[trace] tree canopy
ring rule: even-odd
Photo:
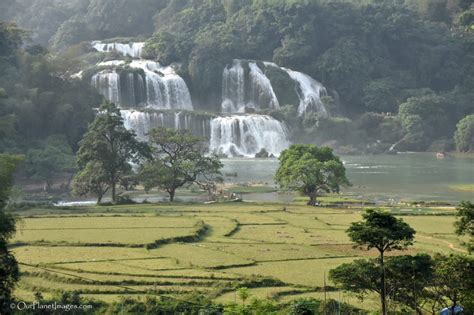
[[[123,119],[118,108],[112,103],[108,102],[104,102],[101,106],[94,120],[89,126],[88,130],[81,141],[77,156],[77,163],[80,170],[76,177],[76,191],[80,194],[93,193],[97,195],[100,203],[101,194],[98,193],[110,188],[112,197],[112,202],[116,203],[116,187],[122,178],[130,173],[132,167],[130,163],[137,163],[148,154],[148,148],[145,143],[136,140],[134,132],[126,129],[123,124]]]
[[[222,181],[220,170],[223,165],[216,156],[205,156],[205,146],[202,138],[194,136],[189,130],[175,130],[167,128],[158,128],[152,130],[149,135],[149,142],[152,153],[152,159],[143,165],[140,171],[140,179],[144,182],[145,189],[158,188],[165,191],[169,194],[170,201],[174,200],[176,189],[186,185],[195,184],[209,191],[214,189],[215,183]]]
[[[386,301],[386,296],[387,292],[386,283],[386,272],[384,258],[385,252],[395,250],[402,250],[413,244],[415,230],[402,220],[393,216],[392,214],[375,209],[368,209],[362,216],[363,220],[358,222],[353,222],[348,229],[347,233],[351,240],[359,246],[364,247],[368,250],[374,248],[379,252],[380,288],[379,292],[381,301],[381,310],[382,314],[387,314]]]
[[[463,152],[470,152],[474,151],[474,113],[473,115],[469,115],[460,120],[456,127],[457,127],[454,137],[455,143],[458,151]]]
[[[16,231],[16,219],[12,214],[5,211],[9,196],[13,183],[14,173],[18,165],[22,160],[22,156],[16,156],[0,154],[0,313],[8,313],[10,310],[10,303],[14,287],[20,276],[18,265],[16,259],[7,247],[8,242],[14,235]]]
[[[455,223],[456,233],[459,235],[463,235],[467,234],[470,238],[468,246],[469,251],[472,251],[474,248],[474,204],[469,201],[462,201],[457,208],[457,215],[458,219]]]
[[[316,205],[318,195],[322,192],[339,192],[340,186],[350,184],[345,174],[345,167],[338,157],[334,155],[331,148],[327,147],[318,147],[314,145],[295,144],[290,146],[290,148],[282,152],[279,158],[280,164],[275,176],[275,180],[282,188],[286,189],[297,190],[302,194],[310,197],[308,205]]]

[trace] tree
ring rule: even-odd
[[[97,194],[99,201],[101,197],[99,192],[103,191],[107,185],[111,188],[112,202],[116,203],[116,187],[123,176],[127,176],[130,173],[131,167],[130,163],[138,163],[143,157],[147,156],[148,149],[145,143],[140,142],[136,140],[134,132],[127,130],[124,126],[120,111],[114,104],[106,101],[102,104],[96,117],[89,127],[87,132],[81,141],[79,150],[77,154],[77,161],[80,171],[74,180],[77,182],[75,187],[80,186],[85,190],[79,189],[83,193],[88,193]],[[90,173],[93,170],[101,170],[96,174]],[[90,185],[84,185],[85,181],[91,183]]]
[[[424,307],[431,299],[431,293],[429,290],[433,280],[434,274],[434,262],[430,255],[424,254],[418,254],[414,256],[406,255],[391,257],[387,260],[386,268],[387,272],[386,282],[389,289],[388,294],[391,299],[405,305],[414,310],[417,314],[421,315],[426,313]]]
[[[386,290],[388,296],[393,300],[403,304],[414,310],[419,314],[424,314],[423,307],[429,298],[428,288],[432,283],[434,272],[434,263],[430,256],[425,254],[419,254],[414,256],[397,256],[387,259],[385,272]],[[340,286],[345,290],[356,293],[361,298],[371,291],[381,296],[382,292],[382,274],[379,263],[376,259],[360,259],[352,262],[343,264],[330,271],[329,276],[332,281]]]
[[[242,301],[242,305],[245,305],[246,300],[250,297],[250,290],[246,287],[242,287],[237,289],[237,294]]]
[[[472,251],[474,247],[474,239],[473,241],[474,233],[474,204],[469,201],[462,201],[457,208],[457,214],[458,220],[455,222],[456,234],[460,235],[464,235],[466,234],[470,236],[470,242],[468,246],[469,251]]]
[[[73,192],[75,195],[82,196],[92,195],[97,197],[97,204],[100,204],[104,195],[105,195],[110,188],[110,184],[105,169],[101,163],[97,161],[89,161],[82,170],[77,173],[74,179],[73,186]]]
[[[442,136],[445,132],[446,128],[450,129],[449,132],[453,132],[453,124],[449,123],[449,117],[451,114],[448,109],[448,103],[444,97],[433,93],[409,98],[406,102],[400,105],[399,110],[399,114],[401,123],[406,132],[405,140],[412,150],[423,150],[427,148],[432,141]]]
[[[474,115],[469,115],[460,120],[456,126],[457,128],[454,135],[454,138],[457,150],[461,152],[467,152],[474,151]]]
[[[283,151],[279,158],[280,164],[275,176],[276,181],[282,188],[287,189],[297,190],[304,195],[309,197],[308,205],[314,206],[317,205],[317,197],[320,192],[339,192],[340,185],[351,185],[346,177],[345,172],[345,167],[338,157],[334,155],[331,148],[327,147],[319,147],[309,144],[294,144],[288,149]]]
[[[369,209],[362,215],[363,221],[352,223],[347,232],[350,239],[360,247],[364,247],[368,250],[375,248],[379,253],[381,285],[380,291],[381,307],[382,314],[385,315],[387,311],[386,306],[386,285],[385,276],[384,255],[387,251],[398,250],[402,250],[413,244],[415,230],[402,220],[397,218],[390,214],[376,209]]]
[[[16,283],[19,279],[19,273],[18,264],[14,256],[9,250],[7,246],[8,242],[16,232],[15,219],[13,215],[5,211],[12,185],[13,185],[13,174],[17,166],[23,159],[19,156],[13,156],[0,154],[0,313],[9,313],[11,309],[10,309],[9,305],[12,298],[12,292]]]
[[[371,81],[364,89],[364,98],[363,98],[365,105],[369,110],[377,112],[397,112],[398,108],[398,102],[397,95],[399,95],[399,89],[396,83],[390,78],[384,78]]]
[[[317,312],[322,302],[313,298],[308,298],[306,299],[298,299],[291,302],[288,308],[287,313],[290,315],[310,315],[317,314]]]
[[[152,152],[152,157],[151,161],[143,165],[139,173],[139,177],[142,181],[147,191],[155,187],[165,191],[169,194],[170,201],[174,200],[176,189],[186,185],[196,184],[209,189],[209,185],[213,186],[217,182],[222,182],[220,170],[223,166],[216,156],[205,156],[205,146],[202,139],[193,135],[189,130],[175,130],[167,128],[158,128],[150,131],[149,137],[149,141]]]
[[[433,289],[435,296],[439,301],[443,305],[450,307],[454,310],[454,306],[461,304],[464,306],[464,310],[466,314],[474,312],[474,278],[470,275],[474,275],[474,258],[466,255],[453,255],[447,256],[438,254],[434,257],[435,265],[435,274],[433,282]]]
[[[45,142],[42,149],[31,149],[27,152],[25,166],[27,175],[34,179],[42,180],[45,184],[45,191],[49,191],[53,183],[54,177],[64,172],[73,172],[75,168],[75,163],[73,153],[64,136],[57,136],[55,137],[51,136]]]

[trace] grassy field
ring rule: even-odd
[[[45,209],[31,209],[19,213],[23,217],[12,249],[21,265],[22,276],[16,295],[31,301],[35,292],[42,291],[46,297],[61,290],[78,291],[85,296],[108,302],[118,300],[121,296],[154,295],[178,295],[184,292],[197,291],[208,294],[219,302],[235,301],[235,289],[241,286],[249,287],[253,296],[271,298],[282,302],[301,297],[321,297],[325,279],[328,286],[332,285],[326,277],[330,269],[360,257],[376,256],[376,251],[368,252],[353,248],[345,232],[351,222],[360,220],[362,211],[360,201],[339,197],[329,197],[324,200],[330,204],[326,207],[307,207],[300,199],[287,206],[275,203],[225,203],[219,204],[171,203],[118,206]],[[463,252],[462,241],[454,233],[453,223],[455,219],[453,208],[403,205],[386,209],[398,215],[417,230],[416,243],[407,253]],[[330,295],[370,309],[371,302],[359,303],[345,293],[332,290]]]

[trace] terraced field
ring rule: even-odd
[[[327,279],[328,270],[362,256],[371,256],[377,253],[353,249],[345,232],[350,223],[360,219],[361,208],[313,208],[297,203],[284,207],[280,204],[260,203],[204,204],[177,204],[140,205],[107,207],[86,207],[78,209],[39,209],[26,211],[12,249],[21,265],[22,277],[16,294],[25,299],[33,299],[34,293],[40,290],[46,297],[61,290],[78,291],[85,296],[109,302],[124,296],[151,295],[178,295],[192,291],[203,292],[222,302],[235,300],[235,289],[241,286],[249,287],[253,296],[287,301],[297,297],[319,296],[323,290],[325,278],[331,295],[358,304],[349,296],[331,287]],[[416,244],[409,252],[423,251],[428,253],[462,251],[461,240],[454,235],[452,226],[454,209],[430,209],[422,210],[416,209],[388,209],[403,214],[402,218],[417,230]]]

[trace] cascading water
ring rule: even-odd
[[[328,115],[326,108],[321,100],[321,96],[327,95],[327,92],[324,86],[309,76],[303,73],[291,70],[288,70],[288,73],[291,78],[297,82],[298,82],[301,94],[298,93],[300,99],[300,103],[298,107],[298,114],[302,116],[309,112],[316,112],[324,116]]]
[[[99,93],[105,97],[108,100],[116,104],[120,104],[120,94],[119,90],[120,86],[120,78],[118,73],[112,70],[104,70],[100,72],[93,75],[91,80],[92,85],[97,89]]]
[[[92,85],[107,99],[117,104],[122,107],[140,107],[144,106],[157,109],[192,110],[193,108],[189,91],[185,82],[170,66],[164,67],[157,62],[145,60],[134,60],[129,64],[125,64],[120,61],[110,61],[103,63],[99,63],[98,66],[117,66],[112,69],[107,69],[93,75],[92,80]],[[134,69],[140,70],[143,72],[126,69],[128,67]],[[119,75],[118,66],[121,70]]]
[[[249,71],[247,83],[244,69],[241,60],[234,60],[232,66],[225,67],[223,71],[222,86],[222,98],[221,111],[227,113],[244,113],[246,107],[255,109],[268,108],[279,108],[279,103],[269,79],[254,62],[248,63]]]
[[[310,112],[316,112],[321,115],[326,116],[328,115],[327,111],[322,101],[321,102],[321,97],[327,95],[327,91],[325,87],[320,83],[309,76],[301,72],[295,71],[287,68],[281,67],[274,63],[266,62],[265,63],[266,66],[271,66],[276,67],[283,70],[288,73],[291,79],[293,79],[298,86],[297,92],[300,100],[298,108],[298,114],[302,116]]]
[[[144,42],[122,43],[104,43],[99,41],[95,41],[91,43],[94,49],[100,52],[110,52],[114,51],[119,53],[126,57],[137,58],[141,58],[143,50],[145,44]]]
[[[271,83],[268,78],[257,65],[256,63],[249,63],[250,72],[249,74],[251,83],[250,86],[250,103],[251,107],[259,109],[260,104],[265,104],[267,108],[279,108],[279,104]]]
[[[176,129],[190,129],[193,133],[210,139],[209,152],[232,157],[236,156],[253,157],[264,148],[271,155],[277,156],[289,146],[288,130],[284,124],[269,116],[256,114],[242,115],[248,107],[258,110],[266,108],[274,109],[280,106],[271,81],[275,72],[266,71],[270,65],[281,69],[289,82],[296,82],[295,102],[299,98],[298,114],[303,115],[308,112],[313,111],[327,115],[326,109],[320,99],[326,92],[323,86],[307,75],[269,63],[246,62],[239,60],[234,60],[233,64],[224,68],[222,82],[222,112],[242,114],[217,117],[202,113],[191,113],[193,107],[190,94],[185,82],[170,65],[165,67],[154,61],[141,59],[135,59],[131,61],[111,60],[97,64],[97,66],[106,68],[92,76],[92,84],[103,95],[123,108],[136,108],[120,110],[126,128],[134,130],[140,139],[146,140],[148,132],[154,127],[164,127]],[[96,43],[97,50],[109,51],[113,50],[134,58],[139,58],[142,52],[131,52],[127,49],[135,49],[133,44],[123,46],[110,44]]]
[[[163,67],[157,62],[145,60],[135,60],[130,63],[130,67],[144,70],[146,80],[147,100],[148,107],[163,109],[174,109],[193,110],[192,102],[189,91],[185,82],[175,71],[171,66]]]
[[[199,116],[184,112],[147,112],[132,110],[121,110],[121,115],[124,120],[124,127],[130,130],[134,130],[140,140],[147,140],[147,135],[151,129],[158,127],[162,127],[176,129],[188,129],[197,135],[208,138],[210,134],[210,125],[211,117]]]
[[[222,85],[222,111],[227,113],[244,112],[246,104],[245,103],[245,89],[244,70],[240,60],[234,60],[232,67],[225,67],[223,72]]]
[[[289,145],[288,134],[287,129],[284,124],[269,116],[263,115],[233,115],[231,116],[218,117],[211,120],[210,147],[210,152],[231,157],[236,156],[253,157],[262,149],[275,156],[278,156],[282,150],[286,149]]]

